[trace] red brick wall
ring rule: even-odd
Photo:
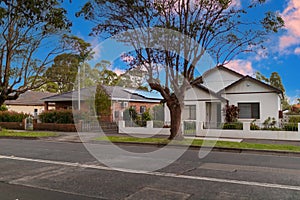
[[[20,122],[0,122],[0,127],[8,129],[24,130],[25,129],[24,127],[24,123]]]
[[[34,123],[33,125],[33,129],[36,130],[54,131],[71,132],[77,132],[76,125],[74,124],[64,124],[48,123]],[[77,128],[80,128],[80,124],[79,127]]]

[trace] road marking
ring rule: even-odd
[[[135,174],[139,174],[156,176],[172,178],[180,178],[185,179],[205,181],[214,182],[234,184],[250,186],[264,187],[269,188],[284,189],[291,190],[300,191],[300,186],[286,185],[280,184],[264,183],[260,182],[246,181],[230,179],[214,178],[210,177],[196,176],[184,175],[171,173],[157,172],[152,172],[140,170],[136,170],[119,168],[111,168],[104,166],[87,164],[73,163],[71,162],[57,161],[38,159],[10,156],[0,155],[0,159],[5,159],[21,161],[34,162],[48,164],[60,165],[64,166],[84,168],[101,170],[114,171],[118,171]]]
[[[238,171],[253,171],[257,172],[274,173],[278,173],[296,175],[300,175],[300,170],[296,169],[290,169],[274,168],[270,167],[252,166],[239,165],[231,164],[213,163],[204,163],[199,167],[197,168],[201,169],[214,170],[223,171],[227,171],[231,172]]]

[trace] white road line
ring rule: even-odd
[[[180,178],[184,179],[197,180],[213,182],[225,183],[252,186],[271,188],[282,189],[293,190],[300,191],[300,186],[287,185],[257,182],[249,181],[245,181],[230,179],[214,178],[210,177],[196,176],[183,175],[171,173],[157,172],[151,172],[140,170],[125,169],[119,168],[111,168],[103,166],[86,164],[75,163],[69,162],[57,161],[38,159],[19,157],[0,155],[0,159],[5,159],[21,161],[33,162],[58,165],[73,167],[76,167],[94,169],[112,171],[120,171],[128,173],[136,174],[140,174],[156,176],[172,178]]]

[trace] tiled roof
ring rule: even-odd
[[[8,105],[32,105],[30,106],[37,105],[44,105],[44,101],[40,99],[42,99],[51,96],[53,96],[53,93],[44,92],[34,91],[28,91],[20,95],[18,99],[14,100],[9,100],[5,101],[5,104]]]
[[[163,99],[155,93],[147,92],[139,90],[117,86],[106,86],[102,85],[103,88],[107,94],[109,96],[114,100],[134,101],[147,102],[161,102],[159,101]],[[77,101],[78,97],[78,92],[77,90],[75,91],[69,92],[45,98],[43,100],[47,102],[64,101]],[[84,100],[93,99],[95,94],[96,94],[96,87],[94,86],[95,87],[83,88],[80,91],[80,100]],[[150,95],[153,94],[153,96]]]

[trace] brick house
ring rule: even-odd
[[[126,88],[118,86],[104,86],[103,84],[102,88],[111,101],[111,112],[109,116],[102,116],[102,121],[115,122],[123,119],[123,112],[130,107],[135,109],[138,114],[140,114],[153,107],[160,104],[162,98],[158,93],[144,91],[130,88]],[[54,104],[57,110],[64,109],[71,109],[78,110],[80,105],[80,110],[85,111],[89,111],[93,109],[95,105],[93,105],[96,92],[96,87],[90,87],[88,88],[82,88],[79,92],[78,90],[48,97],[43,99],[45,103],[45,110],[48,110],[48,106],[51,104]]]

